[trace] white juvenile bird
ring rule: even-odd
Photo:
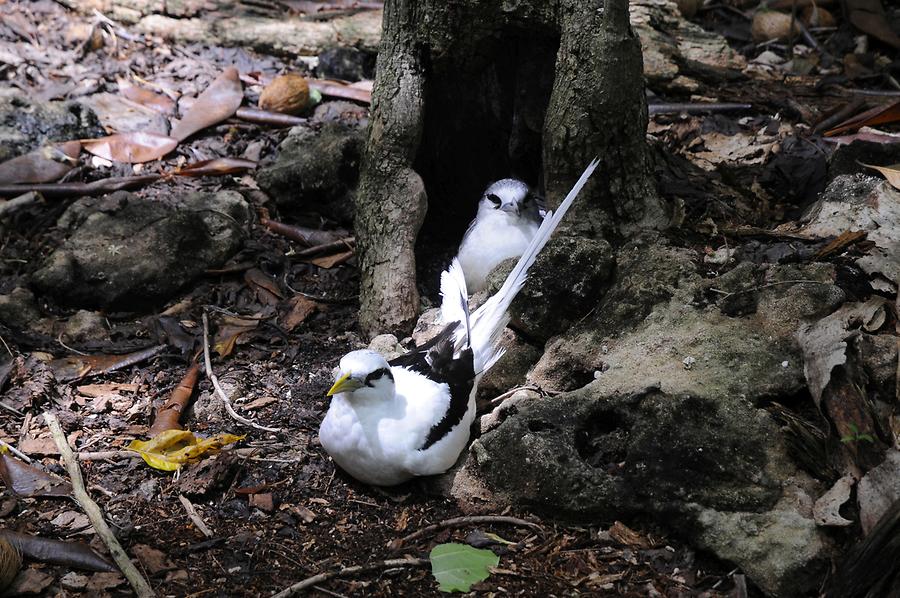
[[[509,319],[508,307],[525,282],[526,273],[599,162],[593,160],[555,213],[549,213],[498,292],[470,315],[468,310],[466,282],[459,261],[455,260],[441,278],[443,331],[426,344],[389,362],[372,350],[355,350],[342,357],[334,384],[328,392],[331,403],[319,430],[321,444],[340,467],[362,482],[383,486],[397,485],[413,477],[443,473],[453,465],[468,442],[470,427],[475,415],[475,393],[480,378],[503,353],[498,347],[499,338]]]
[[[475,294],[484,288],[488,274],[504,260],[521,256],[537,232],[546,213],[542,200],[533,194],[524,182],[514,179],[503,179],[492,184],[486,189],[479,203],[475,218],[469,226],[461,242],[457,257],[464,273],[468,291]]]

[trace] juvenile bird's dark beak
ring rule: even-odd
[[[521,215],[520,214],[520,208],[518,203],[511,204],[506,204],[500,207],[500,211],[501,210],[508,213],[513,213],[517,216]]]

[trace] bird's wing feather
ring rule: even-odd
[[[433,358],[429,354],[434,351],[441,352],[450,339],[454,338],[454,333],[459,327],[459,321],[453,321],[448,324],[434,337],[420,346],[389,361],[389,365],[393,367],[405,367],[415,372],[428,376],[432,369]]]
[[[442,296],[441,317],[443,322],[459,322],[464,324],[464,328],[457,331],[455,345],[460,346],[468,346],[470,342],[470,316],[468,306],[468,292],[464,274],[458,258],[454,258],[447,270],[442,273],[441,278],[440,291]]]
[[[470,343],[473,349],[476,371],[486,371],[502,354],[495,348],[502,332],[509,320],[508,308],[524,284],[527,277],[527,271],[533,264],[538,254],[547,242],[599,163],[599,159],[593,159],[561,204],[556,212],[548,212],[537,232],[498,292],[472,314]]]

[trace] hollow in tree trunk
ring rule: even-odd
[[[357,230],[362,278],[360,324],[367,334],[408,332],[417,318],[419,305],[414,247],[428,207],[430,220],[461,234],[487,181],[513,175],[544,189],[550,207],[557,205],[591,159],[599,155],[602,164],[567,220],[569,228],[581,235],[612,238],[642,228],[662,228],[669,219],[653,184],[645,139],[647,116],[640,43],[628,24],[628,0],[585,1],[580,0],[497,2],[466,0],[450,3],[439,0],[386,0],[370,126],[357,199]]]

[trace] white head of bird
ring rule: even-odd
[[[328,397],[340,394],[345,395],[347,399],[356,402],[368,402],[393,398],[395,390],[394,377],[390,370],[390,366],[383,356],[374,351],[368,350],[357,350],[347,354],[341,359],[338,371],[335,377],[335,382],[327,393]]]
[[[511,218],[517,218],[524,217],[539,223],[542,217],[542,208],[541,201],[532,194],[527,184],[517,179],[508,178],[497,181],[488,186],[479,202],[476,218],[498,213],[506,215]]]

